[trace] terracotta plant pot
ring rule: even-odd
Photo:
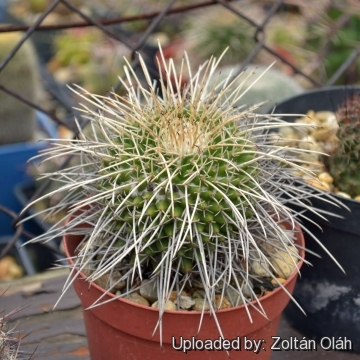
[[[192,341],[192,337],[196,337],[200,346],[200,340],[217,340],[220,336],[213,317],[205,313],[199,334],[198,329],[201,317],[201,312],[175,311],[166,311],[163,317],[163,345],[160,349],[159,331],[153,332],[158,320],[158,310],[133,303],[123,299],[117,299],[85,311],[84,316],[90,352],[92,360],[107,360],[111,359],[132,360],[149,360],[190,359],[203,360],[220,359],[227,360],[228,356],[226,351],[189,350],[186,355],[183,351],[174,349],[172,345],[172,338],[177,349],[181,346],[180,339]],[[237,340],[232,343],[236,348],[239,343],[240,351],[235,349],[229,352],[231,359],[251,359],[262,360],[269,359],[271,355],[272,336],[276,335],[279,321],[282,312],[289,301],[289,297],[281,288],[277,288],[267,295],[261,298],[261,304],[269,319],[267,319],[249,305],[248,309],[254,322],[250,323],[245,305],[217,311],[217,317],[223,332],[224,340]],[[104,294],[104,290],[95,284],[85,281],[85,275],[79,272],[73,284],[85,310],[89,307]],[[64,247],[68,257],[74,256],[76,248],[81,240],[81,236],[69,235],[64,237]],[[284,284],[289,293],[293,292],[298,273],[294,273]],[[304,248],[304,240],[302,232],[298,228],[296,243]],[[260,342],[260,348],[257,354],[251,341]],[[106,293],[101,302],[109,300],[115,296]],[[304,250],[300,249],[300,256],[304,259]],[[219,341],[213,343],[214,348],[218,346]],[[245,345],[249,346],[248,350],[243,349]],[[70,259],[70,265],[75,263]],[[299,268],[303,262],[299,261]]]

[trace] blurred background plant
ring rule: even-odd
[[[160,37],[164,45],[180,40],[183,47],[201,63],[212,55],[219,56],[225,47],[230,46],[224,60],[224,64],[238,64],[245,60],[259,41],[264,41],[275,55],[262,48],[251,62],[258,64],[268,63],[279,55],[283,57],[293,65],[303,69],[307,75],[322,83],[331,78],[354,49],[359,46],[360,6],[356,0],[326,0],[316,1],[284,0],[262,28],[258,26],[268,17],[275,0],[262,0],[222,1],[212,6],[203,6],[194,10],[167,15],[153,30],[146,43],[153,45],[156,37]],[[120,71],[122,55],[126,55],[131,51],[123,44],[109,43],[109,39],[101,31],[86,27],[80,30],[60,31],[54,32],[49,44],[54,55],[50,63],[55,68],[50,67],[51,71],[58,71],[58,65],[74,67],[77,62],[87,65],[83,71],[69,70],[76,80],[93,83],[100,83],[96,79],[96,67],[101,78],[107,70],[109,80],[104,79],[99,86],[102,92],[111,81],[112,75]],[[117,18],[136,17],[133,21],[128,21],[107,27],[124,35],[134,44],[150,24],[150,20],[138,18],[138,14],[147,14],[161,11],[170,2],[166,0],[128,0],[120,2],[113,0],[75,0],[70,3],[84,14],[100,20]],[[54,0],[10,0],[9,12],[18,19],[31,24]],[[65,24],[84,20],[82,16],[60,3],[46,18],[43,24]],[[351,83],[359,81],[359,59],[349,67],[344,76],[338,79],[339,84],[350,76]],[[194,6],[202,1],[177,0],[173,7]],[[294,74],[294,70],[279,60],[276,65],[289,74]],[[113,51],[112,61],[101,59],[101,54],[109,54]],[[308,88],[314,85],[305,81]],[[89,72],[95,72],[90,80]],[[60,77],[65,81],[68,76]]]
[[[54,40],[54,55],[48,63],[48,68],[53,74],[56,80],[68,84],[75,83],[94,93],[101,94],[106,94],[117,81],[118,76],[123,76],[123,72],[122,68],[124,64],[123,55],[129,55],[129,51],[122,44],[116,43],[103,35],[101,31],[95,28],[89,28],[87,29],[69,29],[58,35]]]
[[[313,59],[317,65],[314,74],[322,81],[331,78],[340,67],[351,54],[353,49],[360,48],[360,5],[344,7],[339,1],[326,7],[325,12],[320,15],[319,18],[314,19],[308,23],[307,33],[304,39],[309,49],[313,54],[317,54]],[[359,83],[360,71],[360,58],[358,57],[347,69],[345,72],[336,82],[340,84]]]

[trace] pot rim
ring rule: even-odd
[[[312,89],[306,91],[296,95],[292,96],[281,101],[277,103],[275,109],[274,113],[276,116],[276,108],[283,104],[301,97],[304,97],[318,93],[322,93],[331,91],[342,90],[346,90],[350,91],[355,90],[360,90],[360,85],[334,85],[332,86],[325,86],[320,88]]]
[[[260,302],[264,301],[272,296],[274,296],[285,288],[289,284],[300,274],[300,270],[304,262],[305,256],[305,243],[303,231],[297,223],[295,226],[296,232],[296,243],[300,246],[299,251],[301,258],[297,264],[297,269],[292,274],[283,284],[270,292],[270,293],[248,303],[224,309],[216,310],[216,313],[224,313],[251,306],[252,307]],[[150,306],[141,305],[119,297],[105,290],[93,282],[86,281],[86,277],[84,273],[75,269],[76,275],[73,276],[78,276],[96,289],[113,299],[111,300],[104,300],[103,304],[100,302],[95,306],[101,306],[108,302],[118,300],[142,309],[158,312],[159,308],[153,308]],[[181,310],[165,310],[165,313],[183,315],[199,316],[199,314],[211,314],[211,311],[199,311],[191,310],[193,311]],[[71,266],[71,270],[74,269],[74,262],[69,252],[67,242],[67,237],[66,233],[63,237],[63,243],[65,252],[67,259]]]

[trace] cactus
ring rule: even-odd
[[[41,94],[41,87],[36,54],[31,42],[25,42],[7,65],[0,73],[0,84],[19,94],[31,102],[37,102]],[[36,114],[34,109],[14,97],[3,92],[0,92],[0,144],[8,144],[33,140],[36,126]],[[2,33],[0,36],[0,62],[4,60],[17,43],[22,38],[22,33]]]
[[[1,331],[0,332],[0,358],[3,360],[17,360],[18,356],[19,340],[15,338],[8,333]],[[0,326],[2,328],[2,324],[1,323]],[[1,318],[0,320],[0,324],[1,322]]]
[[[336,151],[328,158],[328,167],[331,174],[334,178],[334,184],[342,191],[349,194],[352,198],[360,194],[360,169],[359,165],[360,157],[360,95],[356,95],[348,98],[337,112],[336,114],[339,126],[337,133],[338,143]]]
[[[30,354],[20,351],[21,336],[19,332],[16,328],[16,325],[9,328],[8,327],[7,323],[12,316],[23,309],[23,307],[20,307],[6,314],[2,309],[0,315],[0,360],[30,360],[34,358],[35,354]]]
[[[271,114],[261,118],[249,110],[236,108],[234,104],[242,92],[241,87],[224,87],[217,95],[209,80],[214,76],[219,60],[212,58],[195,73],[185,87],[180,87],[182,72],[177,75],[172,60],[167,64],[161,51],[159,65],[165,69],[166,79],[160,78],[162,98],[158,97],[158,87],[151,79],[143,58],[139,57],[147,85],[143,85],[128,62],[125,71],[127,78],[122,81],[128,96],[113,95],[109,97],[91,94],[77,86],[74,90],[79,96],[90,103],[79,108],[85,118],[90,119],[94,133],[75,141],[60,141],[41,155],[46,161],[68,154],[78,155],[83,164],[43,175],[61,181],[64,186],[44,197],[51,197],[60,192],[67,194],[61,203],[46,210],[50,215],[62,209],[68,209],[69,218],[67,224],[50,230],[31,241],[45,241],[65,233],[86,235],[76,258],[76,268],[87,274],[89,281],[95,281],[107,273],[117,279],[108,283],[110,292],[117,283],[126,281],[126,289],[120,296],[124,296],[137,290],[142,279],[147,278],[157,286],[160,321],[171,292],[193,283],[201,283],[212,314],[216,316],[215,292],[221,283],[224,295],[232,288],[245,304],[258,298],[246,285],[247,296],[243,286],[258,276],[250,271],[256,261],[267,277],[274,277],[274,262],[280,251],[286,252],[295,264],[298,256],[292,240],[292,231],[285,231],[280,222],[298,224],[303,213],[294,213],[285,205],[289,200],[314,212],[301,198],[301,193],[306,200],[309,190],[292,184],[294,176],[293,168],[300,168],[286,155],[303,151],[274,145],[266,133],[272,128],[288,125]],[[185,56],[181,69],[191,74],[190,60]],[[272,238],[277,242],[276,250],[268,244]],[[315,196],[321,192],[313,188]],[[169,79],[175,79],[174,86]]]

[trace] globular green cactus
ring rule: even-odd
[[[41,85],[37,59],[35,51],[31,43],[27,41],[21,47],[12,59],[0,73],[0,84],[19,94],[26,99],[32,102],[37,103],[41,95]],[[35,110],[28,105],[12,96],[0,91],[0,145],[28,141],[33,140],[36,126],[36,115]],[[0,33],[0,63],[4,60],[22,37],[22,33]]]
[[[338,142],[336,151],[327,159],[329,170],[334,179],[334,184],[342,191],[347,193],[352,197],[360,195],[360,168],[359,164],[360,158],[360,95],[356,95],[348,98],[337,112],[336,114],[339,126],[337,133]]]
[[[220,286],[222,295],[234,290],[243,304],[258,299],[256,293],[247,286],[251,280],[263,276],[274,278],[275,262],[286,253],[294,269],[299,256],[294,245],[291,230],[285,231],[281,223],[286,222],[291,226],[299,223],[302,213],[294,213],[286,205],[289,200],[301,207],[312,210],[306,202],[309,190],[294,184],[294,168],[300,169],[293,154],[304,150],[274,145],[267,131],[287,125],[274,115],[259,116],[251,111],[236,107],[235,103],[245,90],[240,86],[223,85],[221,91],[215,92],[216,84],[210,85],[220,60],[212,58],[193,75],[189,60],[186,55],[178,74],[171,59],[168,64],[160,50],[159,66],[163,68],[166,79],[161,78],[158,85],[152,81],[143,59],[139,57],[143,72],[144,85],[128,62],[125,68],[126,79],[122,81],[127,93],[126,97],[114,94],[109,97],[91,94],[77,86],[74,91],[91,106],[82,105],[79,109],[85,118],[91,120],[92,134],[82,133],[79,140],[61,141],[42,154],[46,162],[69,153],[80,157],[81,164],[43,175],[63,183],[62,187],[44,196],[51,197],[60,192],[67,194],[61,203],[47,210],[50,215],[62,209],[68,209],[69,219],[65,226],[55,227],[31,241],[44,241],[63,234],[81,234],[85,236],[76,258],[76,268],[84,271],[90,281],[96,281],[106,274],[117,280],[108,282],[108,290],[113,290],[117,283],[126,281],[126,289],[118,296],[125,296],[139,289],[139,284],[145,278],[156,284],[160,321],[171,292],[196,283],[203,289],[211,313],[216,317],[216,292]],[[181,79],[185,71],[192,76],[183,88]],[[276,249],[271,245],[271,241],[276,241]],[[313,188],[315,194],[321,192]],[[257,267],[257,274],[252,272]]]
[[[248,132],[237,128],[232,121],[224,120],[225,115],[215,106],[205,108],[200,98],[192,104],[196,110],[191,108],[189,104],[180,102],[176,106],[158,103],[154,108],[141,110],[141,119],[130,119],[128,125],[132,130],[120,133],[118,137],[113,139],[114,147],[109,149],[109,154],[104,159],[99,170],[102,176],[98,184],[98,192],[103,193],[118,188],[116,199],[109,203],[105,197],[102,204],[107,207],[106,216],[112,217],[111,231],[120,231],[119,235],[125,239],[135,233],[143,244],[144,260],[154,258],[160,261],[163,253],[171,248],[175,251],[172,255],[175,262],[179,261],[182,273],[190,272],[205,249],[214,249],[217,244],[224,243],[229,236],[235,239],[238,235],[238,222],[245,222],[253,213],[252,208],[254,200],[245,196],[246,192],[252,192],[258,179],[258,157],[255,145],[249,138]],[[132,255],[137,254],[134,248]]]

